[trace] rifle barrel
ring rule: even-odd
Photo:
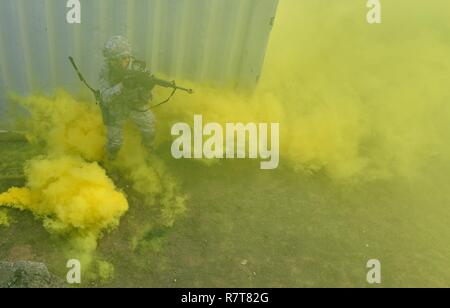
[[[187,92],[190,94],[193,94],[193,89],[184,88],[184,87],[175,86],[176,89]]]

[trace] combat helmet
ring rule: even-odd
[[[132,53],[131,45],[130,44],[126,38],[122,36],[115,36],[111,38],[110,38],[104,47],[103,52],[104,57],[111,60],[129,56],[131,57]]]

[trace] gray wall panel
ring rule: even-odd
[[[255,85],[260,74],[271,29],[270,21],[275,16],[278,0],[82,0],[82,25],[69,25],[66,21],[66,0],[0,0],[0,120],[4,115],[5,97],[9,91],[23,95],[36,91],[50,93],[57,88],[64,88],[75,93],[86,92],[78,81],[67,60],[68,55],[74,56],[89,81],[96,87],[98,72],[102,63],[101,51],[105,42],[110,36],[118,34],[127,36],[132,43],[137,56],[147,61],[154,72],[173,78],[179,78],[221,86],[251,87]]]

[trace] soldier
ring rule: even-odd
[[[128,78],[134,59],[132,56],[131,47],[127,40],[121,36],[113,36],[106,44],[103,51],[105,62],[100,74],[100,94],[101,108],[103,115],[105,125],[107,129],[107,149],[108,159],[111,161],[115,159],[123,143],[123,133],[124,125],[127,120],[131,120],[136,126],[141,133],[142,141],[145,147],[150,150],[152,149],[155,136],[155,117],[151,110],[146,106],[148,102],[152,97],[151,91],[153,87],[149,87],[145,88],[141,85],[134,82],[132,78]],[[174,87],[173,83],[153,78],[154,84],[166,87]]]

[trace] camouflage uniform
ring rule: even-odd
[[[123,131],[125,122],[130,120],[134,123],[141,133],[143,144],[148,149],[152,149],[155,135],[155,118],[153,114],[150,110],[143,108],[133,108],[132,101],[141,100],[139,106],[144,106],[151,97],[151,92],[148,92],[147,96],[136,96],[137,89],[130,91],[124,88],[122,83],[123,75],[119,74],[114,74],[114,68],[111,62],[125,56],[126,57],[131,57],[131,48],[126,39],[120,36],[115,36],[108,41],[104,49],[105,62],[100,74],[100,78],[101,108],[105,125],[107,129],[107,148],[108,158],[112,160],[116,157],[123,144]]]

